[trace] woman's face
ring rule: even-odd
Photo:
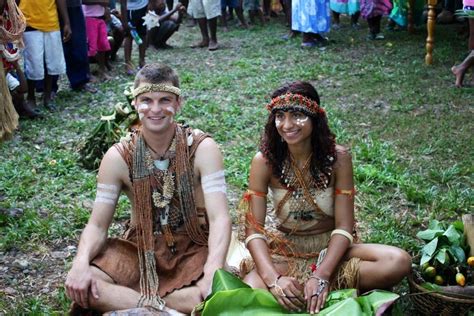
[[[299,111],[277,111],[275,114],[275,125],[278,132],[283,139],[289,144],[297,144],[306,140],[310,140],[312,132],[313,126],[311,118],[303,113]]]

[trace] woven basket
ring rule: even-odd
[[[414,280],[411,274],[408,279],[411,293],[410,298],[417,311],[424,315],[433,315],[450,316],[454,315],[458,316],[467,314],[470,309],[474,309],[474,298],[470,299],[460,298],[450,296],[443,294],[431,292],[417,284]]]

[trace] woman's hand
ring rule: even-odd
[[[302,291],[304,290],[302,286],[294,277],[280,276],[270,288],[270,291],[275,297],[278,301],[280,305],[289,310],[294,311],[300,311],[304,310],[305,304]]]
[[[307,281],[305,285],[304,291],[306,303],[306,307],[307,311],[311,314],[318,313],[323,307],[328,295],[329,289],[329,282],[326,280],[315,275],[312,275]]]

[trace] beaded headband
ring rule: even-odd
[[[283,95],[278,96],[272,99],[270,103],[266,105],[267,110],[273,113],[278,110],[286,111],[291,110],[297,110],[302,112],[307,115],[316,116],[319,114],[325,115],[325,110],[319,106],[317,102],[311,99],[300,94],[287,93]]]
[[[174,94],[180,97],[181,91],[178,87],[166,84],[154,84],[146,83],[141,85],[133,90],[133,98],[135,98],[141,94],[151,92],[169,92]]]

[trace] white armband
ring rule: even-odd
[[[268,240],[266,236],[262,234],[258,233],[255,233],[250,235],[245,239],[244,243],[246,248],[248,248],[248,243],[253,240],[256,239],[261,239],[266,241],[267,243],[268,241]]]
[[[202,176],[201,183],[204,195],[205,194],[207,194],[215,192],[221,192],[225,194],[226,194],[227,190],[224,173],[224,170],[220,170],[216,172],[205,176]]]
[[[343,236],[347,238],[350,242],[350,247],[353,243],[353,236],[348,232],[342,229],[336,229],[332,231],[331,236],[338,234]]]
[[[118,186],[109,184],[98,183],[97,186],[97,191],[96,196],[95,203],[101,203],[111,205],[115,205],[119,196],[119,194],[120,190],[119,190]]]

